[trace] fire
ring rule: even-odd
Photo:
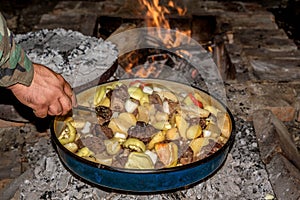
[[[182,27],[171,27],[168,17],[177,15],[180,16],[184,16],[188,10],[186,8],[182,8],[178,6],[171,0],[167,3],[163,5],[161,4],[160,0],[139,0],[140,4],[144,6],[146,11],[145,18],[145,23],[146,27],[156,27],[156,32],[151,31],[150,32],[148,28],[148,35],[164,47],[171,50],[173,49],[180,56],[189,54],[189,52],[180,48],[180,46],[190,38],[191,34],[191,30],[177,30]],[[126,56],[129,62],[124,68],[126,72],[137,77],[144,77],[142,78],[153,76],[155,77],[158,76],[163,66],[155,58],[153,63],[148,63],[147,66],[142,67],[139,63],[139,56],[135,56],[137,52],[131,52]],[[184,41],[182,34],[184,34],[187,36]],[[171,30],[172,28],[176,30],[175,32]]]
[[[160,6],[159,4],[159,0],[153,0],[152,4],[147,0],[140,0],[141,3],[146,6],[147,10],[146,17],[146,25],[149,27],[161,27],[166,29],[170,29],[170,25],[168,21],[169,20],[166,20],[165,14],[170,14],[170,10],[163,6]]]
[[[160,0],[139,0],[141,4],[145,6],[147,8],[146,19],[145,19],[147,28],[148,27],[157,27],[158,29],[158,36],[163,42],[167,48],[178,47],[181,43],[180,37],[177,32],[176,35],[172,35],[170,32],[166,34],[162,34],[162,31],[160,31],[160,28],[164,28],[166,30],[170,30],[171,28],[169,21],[166,17],[166,15],[172,14],[171,13],[170,9],[174,9],[177,10],[177,15],[181,16],[185,15],[187,11],[186,8],[182,8],[176,5],[173,1],[169,1],[166,6],[164,6],[160,4]],[[186,30],[188,31],[179,31],[182,33],[188,35],[186,36],[191,36],[191,30]]]

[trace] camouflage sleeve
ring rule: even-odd
[[[33,71],[32,62],[28,58],[25,53],[20,46],[21,45],[16,44],[13,38],[12,34],[7,27],[6,22],[4,18],[0,12],[0,87],[7,87],[17,83],[20,83],[29,86],[31,83],[33,76]]]

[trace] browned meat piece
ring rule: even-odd
[[[157,104],[162,105],[163,103],[159,95],[155,93],[154,93],[150,95],[149,96],[149,100],[150,104]]]
[[[195,159],[194,161],[203,159],[211,155],[221,148],[223,146],[219,144],[215,141],[211,139],[210,139],[208,144],[202,147],[201,151],[198,157],[197,158],[193,158]]]
[[[137,125],[130,128],[129,127],[128,133],[130,137],[133,137],[139,139],[145,143],[148,143],[151,139],[152,135],[155,134],[158,130],[153,127],[153,126],[144,122],[141,122],[139,121],[135,124]]]
[[[128,149],[122,149],[122,151],[117,155],[116,156],[113,160],[112,166],[118,167],[120,168],[124,168],[126,163],[128,159],[128,156],[130,152]]]
[[[79,149],[83,148],[85,146],[82,142],[80,137],[79,139],[74,142],[77,144],[77,145]]]
[[[210,142],[212,146],[210,152],[209,151],[208,156],[212,155],[213,154],[217,151],[223,146],[225,146],[221,144],[212,140],[212,143],[210,140]]]
[[[113,90],[113,91],[111,95],[111,105],[110,107],[112,111],[121,112],[125,111],[125,110],[124,106],[127,99],[129,98],[128,89],[126,85],[122,85]]]
[[[174,102],[168,99],[167,99],[169,106],[169,110],[171,115],[172,114],[177,110],[178,110],[179,104],[178,102]]]
[[[181,156],[179,159],[179,162],[184,165],[187,164],[191,163],[193,160],[193,152],[191,148],[188,148]]]
[[[94,136],[88,136],[90,137],[85,137],[81,138],[81,141],[83,145],[87,147],[93,152],[96,154],[105,151],[105,149],[104,140],[98,137]]]
[[[95,109],[98,121],[100,125],[103,125],[104,123],[109,121],[112,115],[112,112],[110,108],[103,106],[97,106]]]
[[[195,125],[200,125],[202,129],[205,129],[206,125],[206,119],[204,118],[199,118],[201,117],[197,118],[199,117],[196,118],[192,118],[188,120],[188,121],[190,125],[190,126]]]
[[[95,134],[98,138],[99,137],[104,140],[105,139],[111,139],[114,135],[112,131],[107,125],[107,123],[101,126],[97,124],[96,126],[95,124],[94,131],[94,136]]]
[[[109,127],[105,126],[101,126],[100,130],[101,128],[101,130],[108,139],[110,139],[114,136],[113,132]]]

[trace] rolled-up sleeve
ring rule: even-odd
[[[33,68],[32,63],[26,55],[20,45],[16,44],[13,38],[13,34],[9,30],[7,27],[6,22],[4,18],[0,12],[0,87],[7,87],[17,83],[20,83],[29,86],[31,83],[33,76]]]

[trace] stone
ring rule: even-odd
[[[244,12],[245,13],[241,12],[240,13],[236,12],[228,12],[224,13],[225,18],[229,18],[227,19],[232,22],[231,23],[233,30],[246,29],[276,29],[278,28],[275,22],[274,16],[270,13],[265,11],[261,11],[261,12],[250,13]]]
[[[262,161],[266,164],[266,168],[269,174],[270,181],[274,189],[274,191],[278,199],[300,199],[300,154],[297,149],[289,133],[283,123],[276,118],[270,111],[266,110],[259,110],[254,112],[253,122],[256,134],[261,157]]]
[[[274,29],[262,31],[261,29],[248,29],[244,31],[242,30],[234,30],[233,33],[233,39],[235,43],[243,45],[243,48],[255,48],[259,50],[260,48],[264,48],[271,51],[281,51],[279,52],[288,51],[295,51],[297,50],[297,46],[295,44],[292,40],[288,39],[286,35],[282,35],[282,31],[278,30],[279,29]]]
[[[296,109],[297,113],[296,114],[296,121],[299,122],[300,122],[300,94],[299,96],[296,100],[294,105]]]
[[[253,75],[259,80],[281,81],[290,81],[299,80],[300,78],[300,70],[299,66],[300,64],[300,60],[277,59],[274,59],[270,60],[266,58],[260,58],[258,59],[249,59],[250,65],[252,67],[253,71]]]
[[[296,169],[294,165],[289,162],[284,156],[280,154],[276,154],[274,157],[266,167],[268,171],[270,174],[270,181],[274,189],[277,199],[292,200],[299,199],[300,197],[300,173],[298,169]]]
[[[5,186],[9,184],[13,179],[12,178],[8,178],[6,179],[0,179],[0,192],[4,187],[5,189]]]
[[[31,177],[32,177],[32,171],[30,170],[28,170],[16,178],[7,185],[6,185],[4,189],[0,191],[0,194],[1,200],[10,200],[15,194],[20,186],[23,182]],[[34,198],[32,199],[36,199],[38,198]]]
[[[273,114],[277,116],[281,121],[291,121],[294,119],[295,115],[295,108],[289,104],[289,103],[284,100],[280,98],[274,98],[274,96],[268,95],[263,95],[261,96],[253,95],[250,100],[254,110],[267,109],[273,112]]]
[[[255,48],[244,48],[243,51],[243,55],[249,58],[254,59],[263,58],[276,59],[296,60],[299,60],[300,56],[300,52],[299,50],[285,51],[272,51],[272,50],[261,47],[262,48],[257,48],[253,47]]]
[[[280,29],[254,29],[248,28],[250,29],[244,29],[236,30],[232,31],[233,35],[233,39],[236,45],[237,44],[243,44],[246,46],[255,46],[267,43],[268,40],[271,39],[276,39],[287,40],[288,38],[284,32]]]
[[[54,29],[58,27],[75,31],[78,31],[84,34],[84,35],[93,36],[94,31],[96,27],[97,16],[96,14],[88,13],[90,14],[85,14],[74,12],[71,13],[67,12],[66,13],[62,12],[63,13],[53,14],[44,14],[41,18],[39,24],[35,26],[35,29],[38,30],[46,28],[49,29]]]
[[[273,159],[273,155],[278,154],[276,153],[282,154],[286,157],[300,170],[300,155],[290,133],[288,131],[286,127],[280,120],[276,118],[271,111],[267,110],[258,110],[253,113],[253,119],[254,127],[256,131],[257,139],[259,144],[261,156],[262,160],[267,164]]]

